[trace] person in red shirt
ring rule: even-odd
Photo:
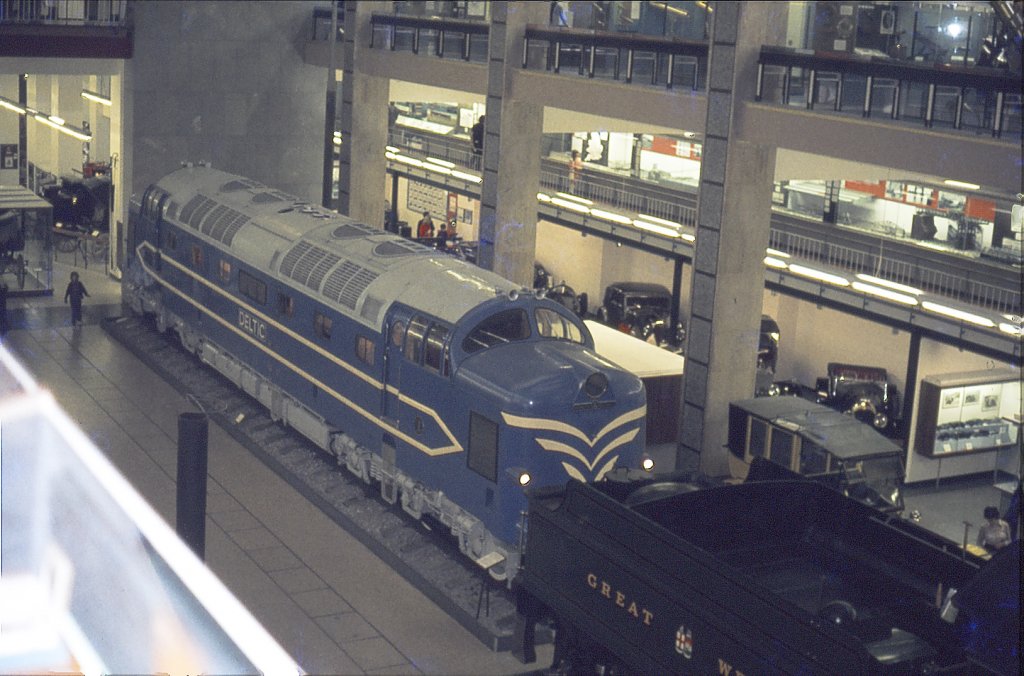
[[[419,222],[417,228],[417,239],[434,238],[435,229],[434,224],[430,216],[429,211],[424,211],[423,216]]]

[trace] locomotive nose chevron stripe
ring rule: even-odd
[[[610,422],[591,439],[577,427],[564,422],[545,418],[532,418],[503,413],[503,419],[509,426],[564,434],[582,441],[591,449],[595,448],[600,440],[613,431],[646,415],[646,406],[642,406],[621,415]],[[567,443],[553,439],[537,437],[536,441],[545,451],[565,454],[577,461],[592,474],[602,459],[618,448],[634,440],[640,431],[639,426],[622,433],[607,442],[591,461],[577,448]],[[582,481],[586,481],[579,469],[563,461],[563,466],[569,475]],[[595,479],[599,479],[610,470],[619,456],[615,456],[602,467]]]

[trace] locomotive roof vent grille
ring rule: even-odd
[[[221,186],[220,192],[233,192],[255,188],[261,186],[257,182],[245,179],[236,179],[228,182]]]
[[[379,231],[365,225],[357,223],[350,223],[341,225],[334,229],[331,233],[332,238],[340,239],[354,237],[363,237],[367,235],[377,234]]]
[[[180,221],[183,223],[190,223],[191,216],[198,207],[205,199],[205,197],[201,195],[196,195],[187,202],[180,212]]]
[[[381,257],[385,257],[404,256],[416,254],[426,254],[433,253],[435,250],[417,242],[404,240],[389,240],[377,244],[373,250],[374,255]]]
[[[206,217],[218,204],[214,201],[204,196],[203,200],[193,212],[187,223],[195,229],[201,231],[201,226],[202,222]]]
[[[306,242],[302,241],[295,245],[284,258],[281,265],[281,273],[290,278],[314,290],[318,290],[325,276],[341,259],[335,254]]]
[[[363,318],[371,322],[376,323],[383,305],[383,301],[381,299],[368,295],[364,301],[360,313]]]
[[[338,268],[334,270],[325,282],[323,292],[325,296],[354,310],[359,298],[368,285],[374,281],[378,275],[350,260],[345,260]]]

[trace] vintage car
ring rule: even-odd
[[[672,296],[666,287],[658,284],[637,282],[616,282],[608,286],[605,290],[602,306],[597,310],[597,317],[600,322],[662,347],[675,350],[680,350],[685,339],[685,329],[681,320],[673,331],[671,325]]]
[[[886,370],[882,368],[833,362],[827,365],[827,376],[818,378],[814,388],[792,381],[773,381],[768,384],[759,379],[756,396],[796,396],[825,405],[838,411],[851,415],[889,437],[898,437],[902,434],[900,400],[897,387],[889,382]]]

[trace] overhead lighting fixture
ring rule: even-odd
[[[955,38],[959,37],[963,30],[963,26],[955,20],[946,26],[946,32],[950,37]]]
[[[108,107],[112,106],[112,100],[108,97],[102,95],[88,90],[81,90],[81,96],[86,99]]]
[[[538,201],[545,202],[549,202],[551,201],[551,197],[547,194],[538,192],[537,197]]]
[[[919,295],[923,293],[922,290],[863,273],[857,273],[856,277],[864,282],[874,285],[883,287],[906,294]]]
[[[427,161],[422,164],[423,168],[431,171],[447,175],[451,175],[453,169],[439,165]]]
[[[402,151],[399,147],[388,145],[386,147],[385,145],[385,150],[391,153],[396,154]]]
[[[34,119],[61,132],[80,140],[85,141],[91,141],[92,135],[82,130],[67,125],[62,118],[55,116],[48,116],[43,113],[37,113],[33,115]]]
[[[550,203],[563,208],[585,214],[590,212],[590,208],[585,205],[566,199],[559,197],[551,198]]]
[[[574,201],[582,204],[589,205],[593,205],[594,202],[591,200],[583,198],[567,193],[561,192],[557,192],[556,195],[564,199]]]
[[[391,160],[395,160],[397,156],[394,152],[389,151],[385,153],[385,158]]]
[[[1016,324],[1006,323],[1000,323],[999,326],[1000,331],[1016,336],[1024,336],[1024,326]]]
[[[650,223],[637,219],[632,222],[637,228],[672,238],[678,238],[679,234],[678,230],[654,223]]]
[[[29,116],[39,122],[70,136],[83,141],[89,141],[93,138],[90,133],[82,129],[67,124],[63,118],[55,115],[50,115],[27,106],[23,106],[7,98],[0,96],[0,107],[4,108],[21,115]]]
[[[858,281],[852,282],[852,288],[863,293],[883,298],[906,305],[918,305],[917,299],[910,295],[902,294],[892,290]]]
[[[956,180],[950,179],[945,179],[943,183],[952,187],[961,188],[971,190],[978,190],[981,186],[977,184]]]
[[[789,269],[792,273],[836,285],[845,287],[851,284],[846,278],[833,274],[797,264],[790,264]]]
[[[682,228],[682,224],[654,216],[640,213],[638,216],[642,220],[654,223],[658,223],[678,230]]]
[[[929,301],[923,301],[921,304],[924,309],[933,312],[974,324],[990,328],[995,327],[995,323],[990,319],[958,309],[939,304]]]
[[[788,266],[786,262],[780,259],[769,256],[764,257],[764,264],[770,267],[780,269],[786,269]]]
[[[7,98],[0,96],[0,107],[2,107],[22,115],[26,114],[26,108]]]
[[[455,168],[456,164],[452,162],[432,157],[427,157],[426,160],[427,162],[435,164],[446,167],[450,169]]]
[[[680,238],[691,243],[695,242],[695,235],[688,233],[679,233]]]
[[[768,247],[765,252],[770,256],[777,258],[788,258],[792,257],[788,253]]]
[[[458,178],[470,182],[478,184],[482,182],[482,177],[456,170],[452,170],[451,175],[454,178]]]
[[[590,215],[601,219],[627,225],[632,223],[632,219],[624,215],[593,208],[590,211]]]
[[[424,167],[424,162],[416,158],[411,157],[402,155],[397,155],[391,158],[398,162],[418,167]]]

